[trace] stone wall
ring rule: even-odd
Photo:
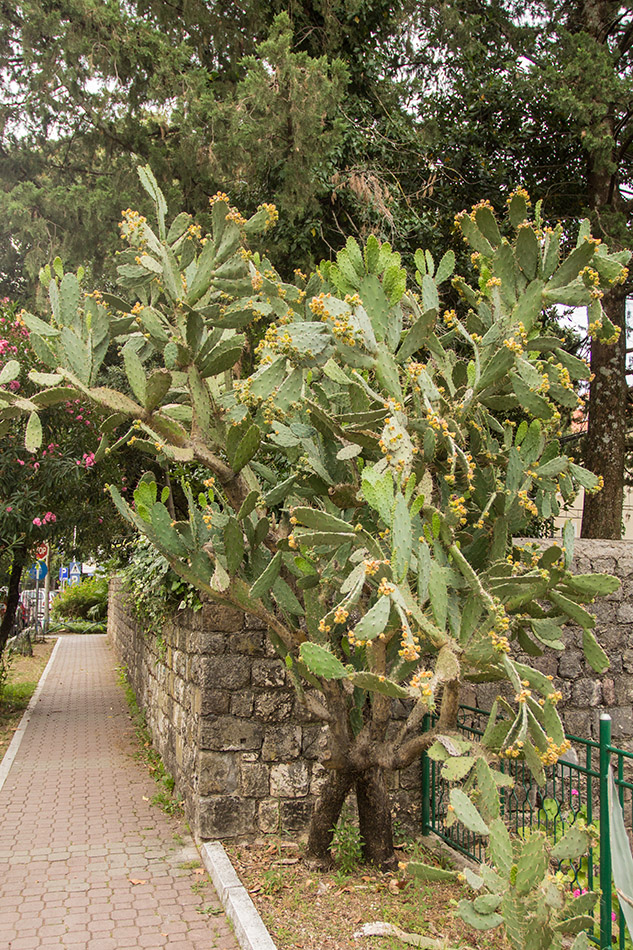
[[[323,728],[299,705],[283,664],[268,643],[265,631],[258,622],[232,609],[208,604],[200,612],[180,611],[176,623],[166,624],[159,637],[136,624],[119,579],[111,580],[107,630],[120,660],[127,667],[128,677],[146,717],[154,742],[185,801],[186,814],[194,832],[203,838],[222,838],[284,831],[298,834],[306,830],[319,786],[325,774],[317,759]],[[404,825],[416,826],[420,818],[418,766],[414,766],[398,777],[394,793],[395,806]]]
[[[558,707],[567,732],[582,738],[597,740],[600,714],[606,712],[612,717],[613,743],[628,750],[633,749],[633,543],[626,541],[576,540],[573,570],[577,573],[608,573],[616,575],[622,583],[619,590],[587,607],[596,617],[595,635],[610,659],[610,668],[600,676],[586,662],[582,648],[582,635],[580,629],[568,626],[562,636],[566,649],[559,654],[549,653],[540,658],[524,657],[525,661],[549,675],[553,675],[563,698]],[[496,685],[489,684],[468,690],[463,702],[489,710],[498,690]]]
[[[321,723],[314,721],[297,700],[284,666],[268,643],[264,628],[238,611],[209,604],[196,614],[185,610],[159,634],[143,631],[133,620],[119,580],[111,581],[108,629],[117,654],[124,664],[158,749],[184,797],[188,818],[195,833],[206,839],[281,832],[305,832],[324,771],[316,760],[323,739]],[[586,738],[597,738],[600,712],[607,711],[612,716],[614,743],[633,749],[633,546],[627,542],[577,541],[575,568],[578,572],[609,572],[621,577],[622,589],[591,607],[597,616],[596,636],[610,655],[611,668],[600,677],[584,662],[580,632],[568,627],[565,651],[529,661],[556,679],[564,697],[559,707],[568,732]],[[420,769],[416,763],[392,779],[392,798],[395,818],[408,829],[420,829]],[[499,690],[495,684],[466,689],[462,701],[488,710]]]

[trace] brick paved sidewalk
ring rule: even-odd
[[[178,867],[199,857],[183,825],[148,802],[158,789],[143,765],[133,758],[135,740],[122,689],[117,682],[113,655],[104,636],[64,636],[61,641],[0,797],[0,946],[9,950],[38,950],[49,946],[71,950],[119,950],[131,947],[182,950],[239,950],[211,883],[190,868]]]

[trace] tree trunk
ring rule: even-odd
[[[585,461],[588,468],[604,479],[604,488],[596,495],[585,494],[582,524],[582,538],[620,539],[621,535],[627,420],[627,392],[625,372],[626,329],[625,316],[626,293],[618,286],[604,295],[603,306],[612,322],[621,329],[618,341],[610,346],[593,340],[591,351],[591,369],[594,376],[591,386],[589,405],[589,420]]]
[[[19,601],[19,591],[22,574],[26,562],[27,552],[27,547],[23,544],[15,547],[9,583],[5,614],[0,625],[0,656],[3,652],[13,626]]]
[[[306,863],[313,867],[327,868],[333,863],[330,851],[334,830],[339,818],[343,805],[354,782],[354,774],[350,771],[335,770],[330,773],[326,782],[321,791],[310,822],[306,859]]]
[[[384,770],[377,766],[361,774],[356,781],[356,790],[359,818],[359,828],[363,843],[363,854],[365,861],[386,870],[394,869],[397,862],[393,845],[391,812],[389,796]]]
[[[591,371],[593,375],[590,392],[588,433],[584,460],[588,468],[604,480],[603,490],[596,495],[585,495],[581,535],[586,538],[620,539],[621,534],[626,441],[627,406],[626,365],[626,294],[622,287],[616,286],[605,293],[601,304],[614,325],[620,328],[620,337],[614,345],[605,345],[592,340],[591,355]],[[617,111],[612,96],[612,85],[595,85],[594,97],[588,104],[588,114],[596,116],[582,133],[587,154],[587,201],[594,235],[606,241],[613,250],[621,248],[626,240],[627,204],[620,191],[618,169],[620,157],[614,117]],[[619,6],[611,0],[583,0],[578,8],[580,16],[571,32],[584,31],[600,46],[606,46]]]

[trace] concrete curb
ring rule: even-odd
[[[51,668],[61,641],[59,636],[52,652],[39,680],[38,684],[9,746],[0,764],[0,792],[6,780],[23,738],[25,731]]]
[[[220,841],[198,843],[203,863],[211,877],[221,903],[227,916],[233,924],[236,938],[242,950],[277,950],[262,920],[246,890],[240,881]]]

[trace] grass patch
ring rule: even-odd
[[[120,685],[123,687],[130,715],[139,744],[137,756],[143,761],[156,782],[160,787],[151,800],[151,804],[158,806],[167,814],[182,816],[183,812],[183,802],[181,797],[175,792],[173,776],[167,771],[157,750],[153,747],[151,735],[148,729],[145,715],[139,706],[135,694],[127,677],[126,671],[122,666],[118,671]]]
[[[33,657],[14,656],[11,661],[6,684],[0,697],[0,759],[4,756],[29,702],[35,690],[55,644],[55,641],[33,643]]]

